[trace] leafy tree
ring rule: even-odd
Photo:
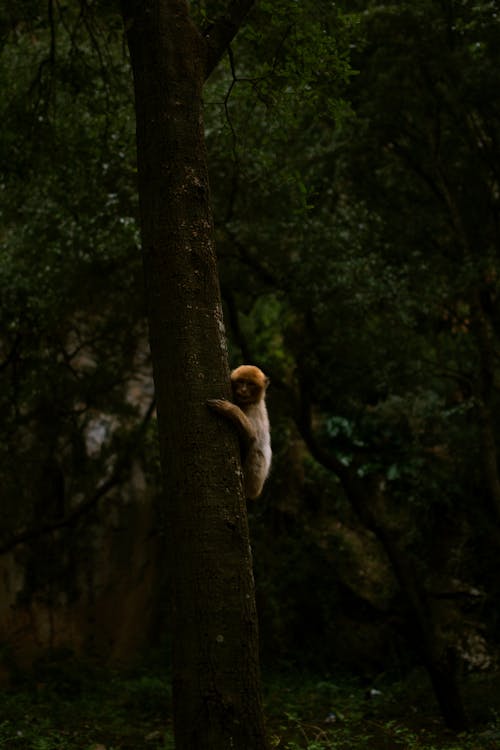
[[[233,317],[235,334],[243,352],[256,351],[273,365],[273,381],[286,385],[300,430],[316,459],[334,471],[362,521],[375,533],[390,559],[400,588],[408,630],[430,673],[448,724],[461,727],[466,721],[456,674],[468,635],[461,625],[460,608],[450,610],[458,575],[463,596],[488,575],[487,568],[458,552],[487,534],[488,516],[496,517],[497,466],[496,431],[496,257],[497,253],[496,140],[497,114],[490,86],[497,85],[498,23],[491,6],[470,3],[362,5],[360,14],[342,18],[346,30],[351,28],[353,64],[360,71],[347,89],[337,79],[336,90],[352,101],[352,110],[332,106],[332,90],[316,79],[295,109],[273,129],[273,115],[284,100],[267,97],[262,79],[245,74],[245,46],[235,48],[226,110],[229,114],[228,147],[234,150],[232,190],[225,204],[223,286]],[[245,122],[256,112],[269,123],[262,140],[255,141],[255,122],[247,129],[230,102],[245,86],[250,105],[243,109]],[[293,91],[286,39],[263,78],[274,77]],[[471,495],[490,502],[471,512]],[[324,12],[324,25],[338,20],[336,13]],[[237,150],[242,134],[249,134],[245,149]],[[439,554],[434,539],[444,540]]]
[[[276,3],[261,2],[204,86],[204,111],[223,299],[230,326],[230,358],[260,362],[271,374],[275,464],[267,497],[251,515],[260,595],[265,604],[266,645],[279,642],[285,657],[300,663],[323,663],[346,607],[337,540],[356,537],[362,550],[358,557],[384,579],[384,608],[374,607],[362,586],[354,587],[359,605],[409,639],[404,660],[421,660],[432,675],[448,724],[464,724],[458,677],[463,665],[473,668],[472,639],[498,642],[498,428],[498,271],[498,20],[490,3],[352,3],[345,11],[326,2]],[[121,28],[112,12],[99,17],[59,2],[52,23],[37,9],[26,22],[13,4],[8,55],[4,55],[3,146],[6,166],[3,216],[2,405],[6,430],[2,460],[12,524],[22,535],[41,523],[25,526],[35,507],[50,511],[48,529],[79,512],[81,492],[95,508],[110,462],[126,477],[141,418],[124,397],[144,337],[131,141],[130,85],[119,43]],[[204,398],[227,392],[227,372],[219,336],[210,346],[179,333],[213,330],[215,304],[211,220],[207,208],[206,171],[186,188],[185,167],[205,161],[198,133],[191,149],[193,162],[183,159],[192,133],[187,125],[175,155],[169,148],[179,123],[168,109],[161,113],[168,125],[161,145],[144,129],[159,113],[138,118],[141,143],[166,156],[140,177],[147,204],[165,208],[165,222],[145,221],[148,292],[153,304],[151,332],[165,358],[156,364],[163,408],[163,461],[174,487],[171,523],[196,531],[203,564],[216,562],[232,534],[222,522],[220,551],[205,544],[211,525],[219,523],[205,492],[192,503],[193,485],[220,480],[230,455],[231,488],[237,466],[233,444],[222,444]],[[179,43],[190,44],[190,55],[173,54],[180,67],[195,60],[193,98],[198,108],[204,76],[206,34],[218,34],[225,3],[190,3],[191,18],[203,32],[194,31],[182,10]],[[84,440],[97,408],[117,414],[121,433],[90,457]],[[177,450],[198,460],[207,453],[200,436],[210,435],[212,478],[176,465]],[[168,249],[155,235],[178,225],[180,207],[164,198],[173,190],[191,200],[184,227],[190,237],[171,231]],[[190,351],[208,366],[206,379],[186,384],[187,404],[170,388],[196,369]],[[160,261],[183,242],[190,252],[179,256],[177,289]],[[164,100],[163,75],[144,81],[152,91],[148,106]],[[182,292],[195,296],[199,326],[192,327]],[[176,172],[156,182],[155,169],[179,157]],[[191,538],[173,562],[191,576],[186,554]],[[209,588],[204,612],[216,615],[217,599]],[[173,80],[184,97],[188,82],[177,68]],[[160,320],[176,320],[181,308],[187,316],[170,331]],[[75,347],[86,356],[84,368],[75,367]],[[235,504],[228,517],[232,525],[241,508]],[[238,526],[235,534],[243,545],[247,532]],[[66,494],[60,511],[61,473]],[[75,169],[83,152],[87,169]],[[206,291],[211,304],[198,305]],[[193,601],[182,603],[185,618]]]
[[[1,59],[3,86],[1,103],[4,126],[1,144],[3,171],[2,238],[0,272],[3,293],[1,305],[1,406],[3,435],[0,459],[6,516],[3,528],[3,548],[76,523],[98,504],[99,499],[128,475],[132,443],[136,440],[142,409],[128,400],[127,394],[135,374],[144,339],[142,280],[133,188],[134,167],[126,155],[132,150],[133,132],[129,103],[130,86],[124,74],[128,67],[118,45],[118,26],[110,27],[107,47],[95,19],[62,4],[56,17],[36,12],[26,20],[24,8],[13,14]],[[105,431],[99,445],[90,448],[93,431]]]

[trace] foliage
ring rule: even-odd
[[[29,522],[37,505],[46,506],[49,517],[64,512],[54,486],[64,487],[63,507],[70,507],[79,493],[92,494],[119,448],[117,424],[126,435],[137,419],[137,411],[126,397],[129,380],[137,368],[137,353],[144,336],[141,263],[137,241],[134,152],[134,133],[128,65],[121,48],[121,29],[108,18],[105,26],[86,10],[69,3],[56,3],[50,20],[42,13],[13,20],[0,56],[0,69],[4,84],[0,106],[2,117],[2,240],[0,248],[0,281],[3,291],[0,310],[2,448],[0,458],[5,503],[9,508],[9,531]],[[98,433],[106,437],[95,445],[94,435]],[[49,486],[45,497],[40,498],[40,488]]]
[[[170,700],[170,689],[166,680],[147,673],[120,676],[107,673],[75,663],[66,657],[66,661],[47,662],[37,668],[36,683],[19,685],[16,690],[2,693],[2,713],[0,723],[0,747],[24,750],[41,750],[45,748],[72,750],[102,747],[117,748],[164,748],[172,726],[165,718]]]
[[[222,74],[208,93],[219,98],[228,122],[226,129],[209,130],[221,253],[221,275],[229,305],[240,313],[233,328],[236,345],[268,368],[289,419],[303,429],[303,411],[308,406],[315,439],[327,455],[339,459],[351,478],[361,480],[376,527],[393,536],[430,600],[437,627],[464,654],[463,643],[482,625],[472,591],[482,591],[492,606],[499,596],[495,578],[498,517],[494,512],[495,480],[490,466],[498,459],[498,146],[495,134],[499,114],[491,84],[498,85],[498,19],[491,4],[358,3],[350,16],[323,8],[323,19],[358,75],[342,75],[308,96],[293,77],[293,66],[284,64],[276,101],[263,98],[248,69],[246,44],[253,43],[252,32],[235,47],[229,82]],[[316,495],[316,518],[326,538],[332,539],[322,497],[333,498],[329,512],[351,527],[357,524],[334,477],[325,496],[324,484],[303,460],[308,479],[301,487],[301,499]],[[292,498],[286,509],[311,541],[309,507],[294,505]],[[306,555],[292,556],[284,580],[296,570],[307,571]],[[291,471],[286,451],[275,460],[276,474]],[[487,629],[493,652],[499,639],[496,618]],[[262,317],[263,299],[271,301],[274,318]],[[290,607],[292,587],[275,595]],[[300,583],[293,604],[304,612]],[[279,69],[281,47],[272,44]],[[321,49],[313,32],[308,40]],[[340,616],[332,605],[333,622]],[[292,50],[299,57],[302,44]]]
[[[18,685],[16,689],[1,692],[2,710],[0,718],[0,746],[14,750],[41,750],[47,748],[66,750],[89,750],[101,747],[124,750],[146,748],[172,748],[171,720],[166,717],[171,696],[167,679],[153,671],[144,671],[120,676],[74,662],[66,656],[64,661],[47,662],[37,669],[36,681]],[[267,681],[265,686],[271,746],[288,750],[330,750],[334,748],[428,750],[494,750],[500,728],[493,712],[476,731],[456,737],[443,730],[433,711],[418,693],[418,683],[406,686],[377,682],[377,688],[363,686],[352,680],[317,679],[313,675],[300,678],[283,676]],[[488,683],[488,700],[492,697],[492,685]]]
[[[383,502],[376,506],[420,578],[443,630],[463,647],[471,633],[485,638],[493,659],[499,642],[497,525],[491,506],[491,485],[484,463],[484,405],[493,424],[494,452],[498,458],[498,250],[499,244],[498,153],[500,17],[490,2],[347,3],[262,1],[205,90],[205,113],[221,277],[233,364],[248,356],[269,372],[275,458],[267,496],[250,512],[265,658],[274,663],[333,668],[352,647],[354,669],[407,668],[419,660],[415,650],[402,645],[411,625],[384,555],[353,510],[336,476],[310,456],[300,437],[300,409],[309,400],[315,437],[373,495],[382,487]],[[95,488],[136,427],[140,415],[124,394],[135,373],[144,336],[141,273],[137,237],[130,77],[116,17],[58,1],[54,30],[37,2],[8,22],[0,63],[3,160],[0,277],[1,425],[0,467],[9,526],[20,527],[38,508],[58,518],[61,476],[70,502]],[[361,630],[369,621],[396,647],[376,650],[377,663],[370,662],[353,638],[353,621]],[[85,439],[97,413],[108,415],[119,424],[117,434],[92,456]],[[394,725],[376,725],[380,742],[431,748],[434,742]],[[326,743],[291,706],[287,710],[295,736],[280,742]],[[209,25],[222,3],[191,2],[197,20]],[[151,449],[153,426],[146,435],[147,464],[157,478],[157,461]],[[480,334],[479,313],[486,319],[490,358]],[[347,748],[353,739],[338,733],[335,739]],[[464,737],[462,746],[473,748],[476,740]]]
[[[436,750],[440,748],[451,750],[475,750],[480,747],[495,748],[498,735],[498,726],[494,710],[490,715],[487,726],[470,733],[464,733],[458,737],[446,732],[434,718],[424,696],[419,694],[422,687],[415,676],[405,683],[378,682],[376,687],[367,687],[351,680],[326,680],[318,681],[311,677],[297,681],[293,679],[271,684],[274,697],[268,708],[274,733],[274,746],[289,749],[328,750],[339,747],[349,749],[368,748]],[[275,722],[280,722],[278,731]]]

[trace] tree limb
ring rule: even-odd
[[[225,13],[221,16],[212,24],[203,31],[203,36],[206,42],[206,63],[205,76],[208,78],[220,60],[238,31],[243,22],[255,3],[255,0],[231,0]]]
[[[140,423],[134,431],[127,444],[127,448],[122,455],[118,457],[116,464],[110,476],[99,485],[93,494],[67,513],[64,517],[34,527],[21,530],[0,544],[0,557],[20,545],[37,539],[60,529],[76,525],[80,519],[88,514],[111,489],[123,482],[130,468],[131,456],[136,449],[138,441],[143,435],[148,425],[156,407],[155,399],[153,399]]]

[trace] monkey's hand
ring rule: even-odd
[[[236,427],[240,438],[248,445],[255,440],[255,431],[249,419],[237,405],[225,399],[209,399],[206,403],[209,408],[223,416],[233,423]]]
[[[214,411],[223,414],[228,414],[231,410],[234,405],[229,401],[225,399],[208,399],[206,402],[208,407]]]

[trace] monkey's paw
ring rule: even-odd
[[[206,402],[207,406],[213,410],[219,412],[223,412],[228,410],[228,406],[231,402],[225,399],[208,399]]]

